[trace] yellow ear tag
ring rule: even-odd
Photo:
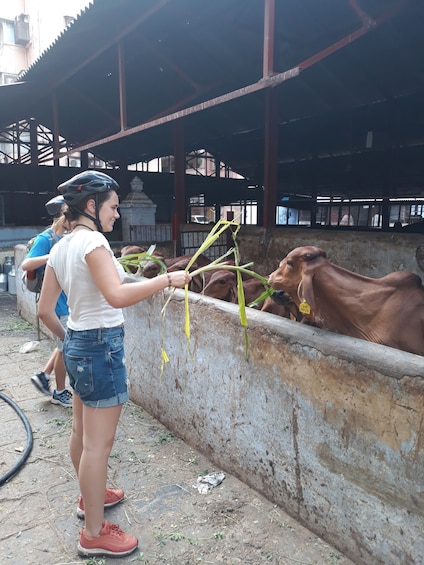
[[[304,314],[309,314],[311,313],[311,309],[310,305],[305,301],[307,300],[303,300],[299,306],[299,311]]]

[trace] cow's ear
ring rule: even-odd
[[[300,295],[299,298],[306,301],[306,303],[310,306],[311,310],[315,310],[315,301],[313,285],[313,278],[314,274],[311,272],[307,273],[304,273],[301,283]]]

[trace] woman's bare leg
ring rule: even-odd
[[[99,535],[104,519],[104,499],[107,480],[107,468],[109,456],[113,445],[117,426],[122,409],[122,405],[105,408],[95,408],[83,405],[82,410],[82,451],[79,463],[78,474],[81,493],[84,499],[85,519],[85,530],[87,536],[93,537]],[[77,458],[77,445],[75,445],[76,453]]]
[[[57,348],[55,348],[45,366],[43,370],[44,373],[50,375],[53,371],[56,358],[56,356],[58,352]]]
[[[56,390],[61,391],[65,389],[66,371],[65,364],[64,366],[63,356],[61,351],[56,350],[56,353],[54,361],[54,368],[56,384]]]
[[[79,468],[83,445],[83,422],[82,418],[83,410],[83,405],[78,395],[74,393],[73,396],[73,408],[72,429],[70,439],[70,454],[71,460],[78,477],[79,474]]]

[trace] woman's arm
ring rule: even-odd
[[[102,293],[109,304],[113,307],[118,308],[122,308],[130,306],[170,286],[182,288],[191,281],[191,275],[185,271],[178,271],[133,283],[122,283],[118,272],[109,251],[104,247],[98,247],[86,255],[86,260],[95,284]]]
[[[62,289],[61,288],[58,282],[54,271],[51,267],[47,265],[46,268],[41,291],[38,307],[38,315],[48,329],[54,333],[60,340],[63,340],[65,336],[65,330],[56,314],[55,309],[56,304]]]

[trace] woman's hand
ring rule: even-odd
[[[171,287],[182,288],[190,282],[192,278],[189,272],[182,270],[176,271],[170,273],[166,273],[167,278],[168,282],[168,286]]]
[[[136,282],[122,283],[115,264],[109,251],[101,245],[86,255],[86,260],[95,284],[110,305],[115,308],[122,308],[131,306],[139,302],[168,287],[173,287],[182,288],[191,281],[191,274],[183,270],[163,274],[151,279],[143,279]]]

